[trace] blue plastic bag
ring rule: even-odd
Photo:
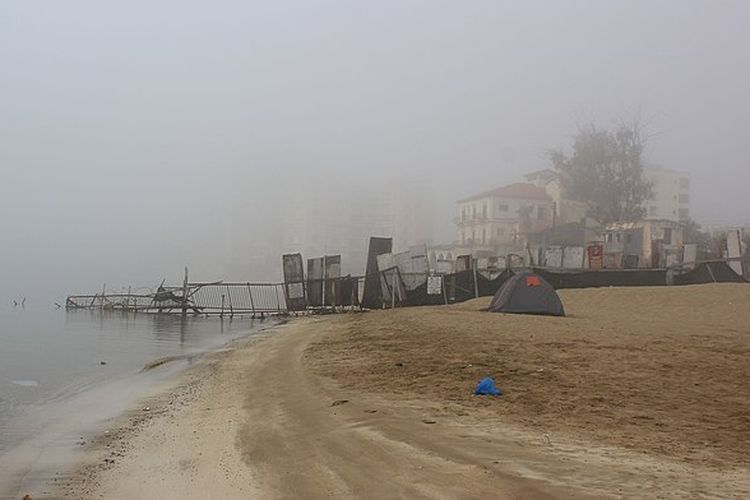
[[[495,386],[494,380],[490,377],[486,377],[480,381],[475,388],[474,395],[485,395],[498,396],[502,395],[502,391]]]

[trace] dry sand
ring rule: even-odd
[[[60,492],[74,498],[304,498],[343,497],[390,498],[579,498],[583,497],[714,498],[750,497],[750,285],[714,285],[693,287],[569,290],[560,292],[570,317],[554,318],[491,314],[478,311],[489,301],[482,299],[455,306],[406,309],[296,320],[261,339],[216,354],[186,373],[171,392],[145,402],[150,411],[134,410],[94,446],[80,472],[57,481]],[[495,378],[506,394],[498,399],[470,396],[475,383],[487,374]]]

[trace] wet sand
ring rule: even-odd
[[[746,497],[750,495],[750,362],[750,287],[745,285],[712,285],[695,287],[573,290],[560,292],[570,317],[548,318],[483,313],[484,299],[454,306],[408,309],[295,320],[258,340],[246,341],[210,357],[184,374],[170,391],[150,400],[123,417],[111,431],[91,446],[80,471],[57,481],[58,493],[73,498],[317,498],[329,497],[424,498]],[[506,393],[501,398],[477,398],[470,395],[477,380],[491,374]]]

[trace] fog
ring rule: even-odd
[[[457,198],[519,180],[524,173],[549,166],[546,150],[569,146],[578,123],[594,122],[606,126],[625,116],[641,116],[650,133],[647,162],[692,173],[693,218],[705,223],[750,223],[748,145],[750,69],[750,4],[743,1],[442,2],[438,1],[330,2],[47,1],[5,0],[0,7],[0,226],[0,303],[21,295],[48,304],[70,292],[92,292],[102,287],[153,286],[164,278],[178,283],[187,264],[196,279],[272,279],[279,271],[268,264],[242,264],[242,257],[277,229],[280,212],[297,190],[335,182],[338,189],[356,192],[366,186],[398,185],[403,177],[434,198],[434,241],[449,242],[456,238],[452,222]]]

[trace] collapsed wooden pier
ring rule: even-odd
[[[286,314],[288,312],[282,284],[268,283],[233,282],[189,282],[187,268],[182,286],[165,286],[163,281],[153,293],[106,293],[106,286],[101,293],[90,295],[69,295],[66,300],[66,309],[101,310],[152,313],[174,313],[223,316],[246,315],[257,317]]]

